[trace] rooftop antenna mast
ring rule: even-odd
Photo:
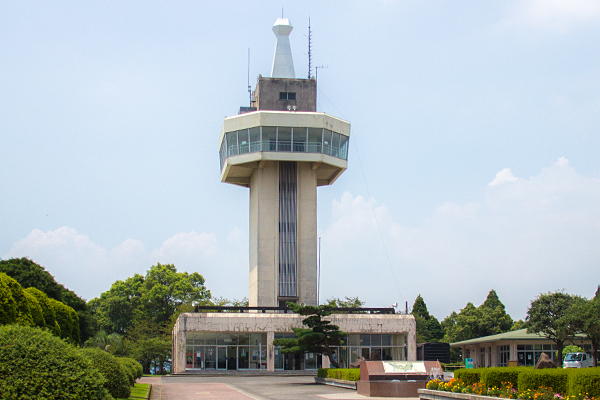
[[[308,35],[308,79],[311,79],[312,61],[311,55],[312,35],[310,23],[310,18],[309,16]]]
[[[252,105],[252,95],[250,81],[250,48],[248,48],[248,60],[247,73],[247,77],[248,87],[247,85],[249,96],[249,107],[253,106]]]

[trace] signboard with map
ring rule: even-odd
[[[420,361],[382,361],[385,373],[389,373],[418,374],[423,374],[427,372],[424,362]]]

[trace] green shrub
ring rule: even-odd
[[[74,343],[78,344],[80,340],[80,331],[78,315],[74,309],[56,300],[49,298],[48,300],[56,316],[56,320],[60,328],[60,337],[68,340]]]
[[[136,379],[135,374],[136,374],[135,367],[131,364],[129,362],[130,359],[123,358],[117,357],[116,360],[118,361],[126,375],[128,379],[129,383],[130,386],[134,386],[135,380]]]
[[[11,289],[8,283],[9,276],[3,273],[0,273],[0,324],[2,325],[15,323],[17,315],[17,305],[12,295]]]
[[[524,371],[519,374],[518,381],[518,391],[523,392],[527,390],[536,390],[541,387],[550,388],[557,393],[566,394],[568,385],[568,371],[561,369],[543,369],[539,370],[531,369],[530,370]]]
[[[10,289],[14,300],[16,305],[16,323],[21,325],[28,326],[33,326],[34,324],[28,305],[27,299],[26,299],[24,291],[20,284],[15,280],[7,275],[4,280]]]
[[[586,394],[591,398],[596,398],[600,397],[600,367],[594,367],[596,368],[577,369],[569,370],[568,389],[568,395],[575,396],[581,394]]]
[[[330,369],[319,369],[317,372],[317,376],[323,378],[335,379],[342,380],[352,381],[356,381],[360,380],[360,368],[332,368]]]
[[[485,372],[488,369],[486,368],[468,369],[464,368],[458,370],[454,372],[454,377],[461,380],[466,385],[472,385],[481,381],[481,374]]]
[[[123,364],[121,365],[126,364],[130,370],[132,374],[134,380],[138,379],[143,377],[143,370],[142,366],[139,362],[132,358],[121,357],[117,359]]]
[[[46,326],[45,320],[44,318],[42,309],[36,297],[30,293],[26,290],[24,290],[25,299],[26,299],[31,317],[32,317],[33,325],[40,328],[45,328]]]
[[[504,386],[503,383],[510,383],[514,389],[518,387],[518,378],[521,372],[532,370],[532,368],[524,367],[496,367],[494,368],[487,368],[481,375],[481,381],[485,388],[500,387]]]
[[[115,357],[108,353],[98,348],[83,348],[79,350],[82,355],[89,360],[94,367],[103,375],[106,380],[104,386],[114,398],[127,398],[130,396],[131,388],[126,373],[121,366]]]
[[[54,308],[50,302],[48,297],[45,293],[38,289],[33,287],[28,287],[30,288],[25,289],[25,292],[31,294],[37,299],[38,303],[41,308],[46,327],[55,335],[61,337],[61,332],[60,327],[57,322],[55,313]]]
[[[15,325],[0,326],[0,398],[28,400],[38,399],[91,400],[109,400],[110,396],[103,386],[105,380],[75,348],[49,333],[38,328]]]

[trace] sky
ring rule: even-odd
[[[318,188],[318,230],[321,241],[321,302],[332,297],[359,296],[369,307],[410,306],[421,293],[431,313],[441,320],[471,302],[478,306],[494,288],[514,320],[524,318],[531,301],[541,293],[559,290],[592,298],[600,282],[600,1],[551,0],[431,2],[382,0],[245,2],[155,1],[52,2],[8,0],[0,5],[0,258],[27,257],[44,266],[60,282],[88,300],[98,296],[114,282],[145,271],[158,262],[175,264],[179,271],[201,272],[212,295],[238,299],[248,296],[248,189],[220,182],[218,140],[223,120],[248,103],[248,47],[250,82],[253,88],[258,75],[269,76],[276,39],[270,28],[283,11],[294,27],[290,39],[297,77],[308,75],[307,42],[309,17],[313,36],[312,59],[318,69],[318,109],[352,123],[348,170],[331,186]]]

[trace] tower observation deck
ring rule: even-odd
[[[316,81],[312,79],[295,79],[288,34],[293,30],[288,20],[279,18],[273,28],[277,41],[271,78],[259,76],[253,95],[251,107],[241,109],[240,114],[225,118],[219,140],[219,150],[222,182],[248,187],[250,191],[250,208],[249,307],[278,306],[287,301],[317,305],[317,186],[331,185],[347,169],[350,124],[344,120],[316,111]]]

